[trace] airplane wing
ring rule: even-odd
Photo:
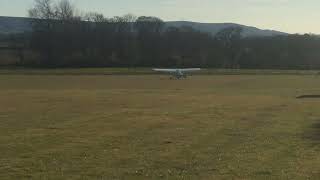
[[[177,71],[177,69],[153,69],[153,71],[162,72],[164,72],[173,73]]]
[[[199,71],[202,69],[200,68],[188,68],[186,69],[181,69],[182,72],[188,72]]]

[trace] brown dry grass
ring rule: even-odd
[[[0,75],[0,179],[320,179],[320,146],[318,125],[320,113],[319,109],[320,101],[315,99],[298,100],[294,97],[299,95],[320,93],[320,78],[312,76],[283,75],[275,76],[251,75],[223,76],[194,76],[187,80],[177,81],[168,80],[165,76],[152,75],[148,76],[82,76]]]

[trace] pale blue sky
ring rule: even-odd
[[[81,11],[95,11],[100,12],[108,16],[122,15],[128,13],[132,13],[136,15],[148,15],[157,16],[165,20],[186,20],[204,22],[231,22],[254,26],[264,29],[271,29],[294,33],[315,33],[320,34],[320,0],[71,0]],[[33,0],[0,0],[0,16],[26,16],[28,8],[32,7]]]

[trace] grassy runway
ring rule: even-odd
[[[194,76],[187,80],[173,81],[162,75],[108,75],[29,75],[4,73],[0,78],[0,179],[209,179],[320,179],[320,99],[295,99],[299,95],[320,94],[320,77],[312,75],[208,75]]]

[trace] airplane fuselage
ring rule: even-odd
[[[179,79],[186,78],[187,77],[185,73],[184,73],[179,69],[178,69],[174,72],[173,76],[174,78]]]
[[[187,77],[186,73],[190,73],[195,71],[199,71],[202,69],[198,68],[187,68],[185,69],[153,69],[154,71],[168,73],[172,75],[171,79],[175,78],[176,79],[180,79],[185,78]]]

